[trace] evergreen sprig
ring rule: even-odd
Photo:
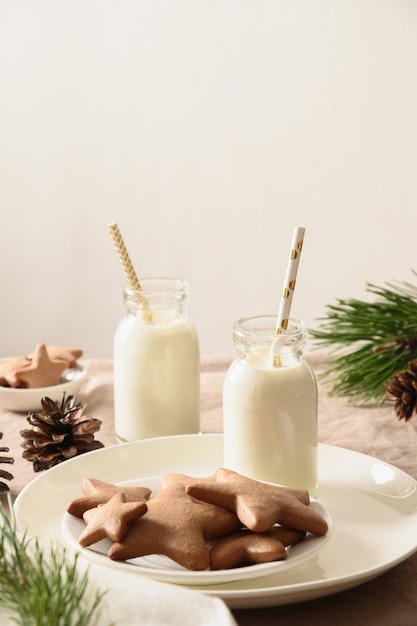
[[[18,534],[12,508],[10,493],[8,499],[11,519],[4,508],[0,503],[0,606],[10,611],[10,619],[20,626],[92,626],[97,624],[100,616],[100,604],[105,592],[96,591],[87,599],[88,570],[81,574],[77,569],[78,553],[71,559],[64,547],[52,545],[47,548],[43,547],[36,538],[29,538],[26,533]]]
[[[317,319],[320,323],[317,329],[311,329],[310,334],[317,347],[330,348],[328,368],[320,376],[327,379],[330,386],[329,396],[346,396],[350,403],[361,404],[371,401],[382,403],[387,399],[386,387],[388,382],[393,375],[407,368],[410,360],[417,358],[417,286],[409,282],[392,282],[383,287],[367,283],[366,290],[376,298],[370,302],[357,299],[338,299],[335,304],[327,306],[327,317]]]

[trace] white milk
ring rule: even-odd
[[[121,322],[117,330],[114,341],[114,390],[115,432],[119,441],[128,441],[145,438],[177,434],[198,433],[200,426],[200,368],[198,338],[191,321],[184,315],[178,318],[175,313],[163,311],[154,313],[152,323],[143,319],[143,311],[140,309],[128,314]]]
[[[258,347],[252,345],[249,351],[242,353],[231,365],[225,379],[223,397],[224,437],[224,466],[252,478],[281,484],[288,486],[308,489],[313,496],[316,491],[318,479],[317,462],[318,435],[317,430],[317,385],[315,377],[310,367],[300,354],[292,353],[292,347],[284,347],[289,350],[282,366],[272,367],[269,355],[269,350],[266,346]]]

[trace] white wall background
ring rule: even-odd
[[[337,297],[365,297],[366,281],[382,284],[391,279],[415,281],[410,268],[417,269],[417,174],[417,2],[409,0],[0,0],[0,355],[27,353],[38,341],[83,347],[86,357],[111,357],[114,330],[123,313],[122,294],[123,275],[106,226],[117,220],[139,275],[178,275],[191,281],[190,312],[199,331],[202,355],[232,351],[231,326],[239,316],[277,312],[293,227],[306,226],[306,236],[292,312],[312,326]]]

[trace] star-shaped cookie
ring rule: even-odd
[[[210,552],[210,568],[214,570],[223,569],[227,569],[244,565],[268,562],[279,560],[283,560],[287,558],[286,546],[294,545],[302,540],[305,536],[304,532],[292,530],[277,526],[263,533],[257,533],[244,529],[226,536],[213,543]]]
[[[274,524],[278,523],[289,528],[310,532],[317,535],[324,535],[328,529],[327,522],[313,509],[308,506],[310,501],[308,491],[296,489],[292,489],[257,481],[227,469],[220,468],[215,471],[216,483],[207,484],[203,481],[187,485],[186,489],[187,493],[195,498],[226,508],[236,513],[243,525],[256,532],[263,532],[270,529]]]
[[[210,566],[210,562],[207,541],[234,531],[240,527],[240,523],[234,513],[225,509],[205,503],[196,503],[191,497],[186,494],[184,484],[178,483],[165,488],[153,499],[148,502],[148,510],[146,514],[131,525],[124,540],[113,544],[109,551],[108,556],[114,560],[126,560],[152,554],[163,554],[183,566],[191,570],[204,570]]]
[[[97,542],[107,537],[115,542],[122,541],[126,534],[131,523],[146,513],[148,505],[144,502],[128,502],[124,493],[120,492],[114,494],[107,503],[100,505],[85,512],[83,518],[86,523],[86,527],[79,538],[79,542],[81,546],[85,547]]]
[[[85,495],[71,501],[67,508],[67,512],[82,519],[84,512],[107,502],[117,493],[123,493],[127,502],[146,502],[151,495],[151,491],[148,487],[132,485],[128,486],[124,485],[115,485],[107,482],[92,478],[85,478],[82,482],[82,490]]]
[[[22,386],[22,384],[16,376],[15,371],[20,369],[25,368],[31,364],[31,360],[25,356],[18,356],[7,360],[0,363],[0,385],[4,386],[17,387]]]
[[[206,483],[215,482],[216,479],[214,474],[210,476],[201,478],[193,477],[185,474],[179,473],[168,473],[163,475],[160,479],[161,488],[165,488],[169,486],[174,484],[181,483],[186,486],[189,484],[193,484],[197,481]]]
[[[64,361],[69,369],[77,366],[77,359],[83,355],[83,351],[78,348],[63,347],[55,345],[47,345],[46,348],[49,356],[51,360],[55,360]],[[33,354],[29,354],[29,358],[33,358]]]
[[[24,384],[27,388],[35,388],[53,386],[59,384],[61,375],[67,368],[66,362],[59,360],[52,360],[49,356],[45,344],[39,343],[35,349],[32,359],[28,365],[20,369],[15,370],[15,377]]]

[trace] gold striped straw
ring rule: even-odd
[[[293,233],[290,254],[288,261],[279,310],[277,318],[275,333],[276,339],[273,343],[271,351],[274,366],[280,366],[280,359],[279,355],[281,344],[281,336],[286,333],[288,326],[293,296],[296,284],[296,280],[303,244],[305,231],[305,227],[295,227]]]
[[[129,255],[119,229],[117,223],[108,224],[108,229],[120,260],[129,286],[132,290],[141,291],[141,286],[135,271]],[[146,299],[141,295],[141,300],[145,311],[142,318],[147,321],[151,321],[151,314],[145,312],[149,310],[149,305]]]

